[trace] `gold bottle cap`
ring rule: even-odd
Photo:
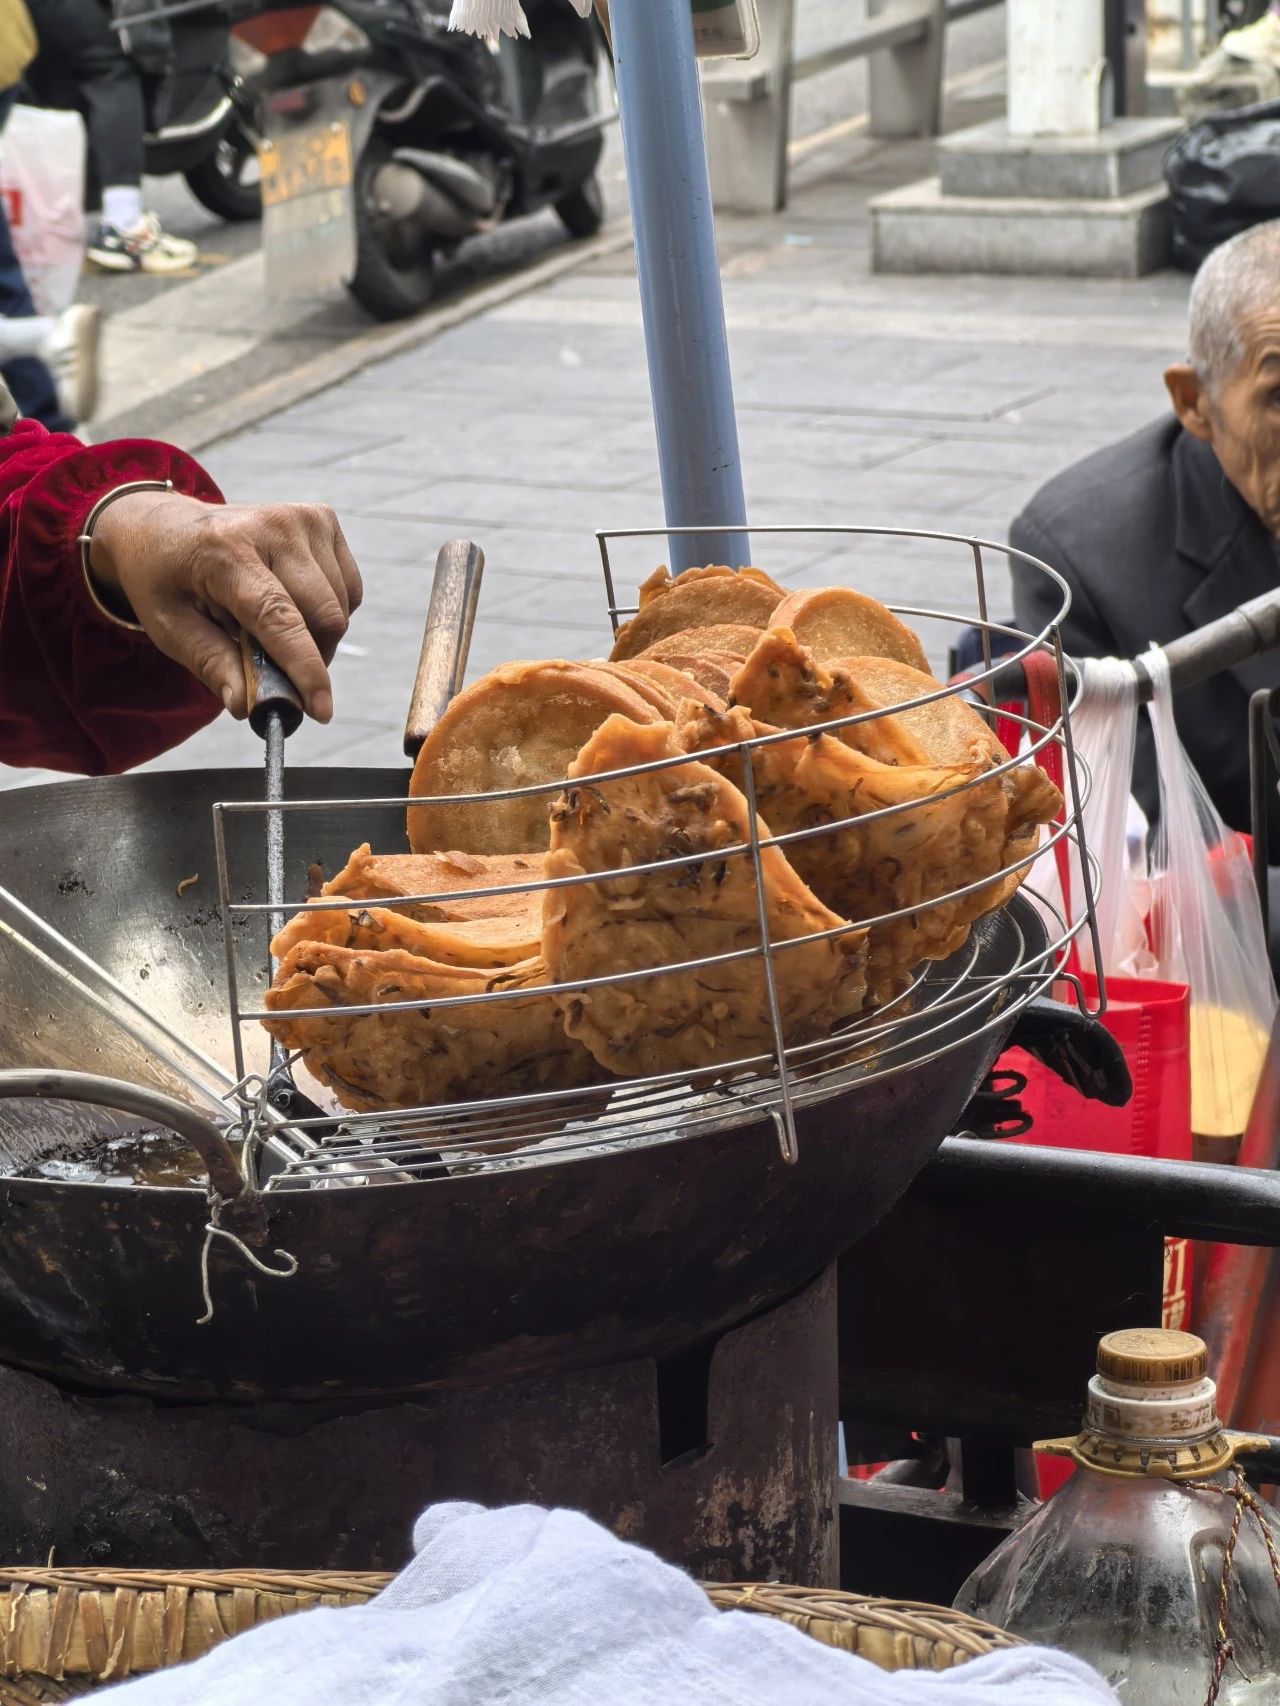
[[[1101,1376],[1126,1383],[1159,1385],[1203,1380],[1207,1372],[1207,1347],[1200,1338],[1190,1333],[1153,1328],[1118,1331],[1108,1334],[1099,1341],[1097,1371]]]

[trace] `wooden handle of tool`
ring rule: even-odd
[[[457,539],[446,543],[437,558],[423,642],[404,737],[404,752],[414,760],[425,739],[460,688],[464,679],[484,565],[484,552],[471,540]]]
[[[295,732],[303,720],[304,712],[301,697],[284,672],[271,660],[252,636],[242,630],[240,638],[242,659],[248,694],[248,718],[251,728],[264,739],[271,714],[279,716],[284,735],[288,737]]]

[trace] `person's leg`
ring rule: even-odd
[[[142,198],[146,114],[141,79],[109,25],[109,13],[99,0],[29,0],[41,55],[67,66],[84,96],[89,148],[95,182],[101,186],[102,217],[91,237],[88,252],[95,265],[118,271],[173,272],[190,267],[198,256],[194,243],[165,235],[155,217],[144,212]]]
[[[13,245],[3,203],[0,199],[0,315],[11,322],[6,338],[4,325],[0,324],[0,347],[9,358],[0,361],[0,372],[21,414],[41,422],[51,431],[71,431],[74,425],[60,407],[53,374],[34,352],[45,344],[53,330],[53,320],[38,316]],[[0,92],[0,133],[14,104],[16,90]],[[28,353],[18,353],[24,346]]]
[[[109,24],[109,14],[98,0],[29,0],[41,55],[57,60],[70,70],[85,98],[89,147],[104,194],[120,189],[133,197],[134,211],[130,226],[141,216],[141,184],[144,160],[145,109],[140,76],[122,49]]]

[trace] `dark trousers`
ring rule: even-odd
[[[59,408],[54,381],[46,365],[36,357],[20,357],[5,363],[0,372],[22,416],[38,421],[54,432],[72,431],[75,425]],[[0,315],[16,318],[34,316],[36,309],[13,246],[4,207],[0,200]],[[2,132],[15,99],[15,90],[0,92],[0,128]]]
[[[83,97],[93,175],[100,186],[135,186],[141,183],[144,159],[145,110],[141,78],[109,26],[109,13],[99,0],[27,0],[37,36],[41,60],[59,63],[72,75]]]

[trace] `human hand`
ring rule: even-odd
[[[103,510],[94,526],[89,559],[94,580],[123,599],[157,648],[186,667],[239,719],[248,715],[247,692],[238,637],[241,628],[253,636],[298,689],[308,714],[323,724],[332,718],[332,691],[327,667],[362,597],[362,579],[331,507],[311,504],[218,505],[170,492],[140,492],[123,495]]]

